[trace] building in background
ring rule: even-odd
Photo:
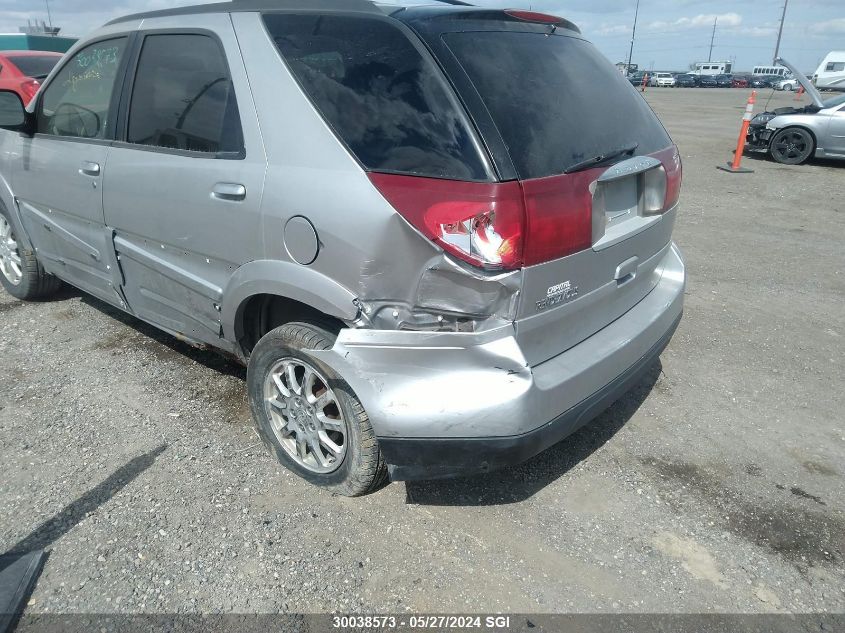
[[[34,50],[64,53],[78,40],[75,38],[58,36],[61,28],[37,21],[33,22],[28,21],[27,25],[19,27],[19,33],[0,34],[0,50]]]
[[[50,51],[64,53],[77,41],[75,38],[45,35],[34,35],[23,33],[15,33],[13,34],[0,34],[0,50],[31,50]]]

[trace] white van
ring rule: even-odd
[[[837,90],[845,90],[845,51],[831,51],[823,60],[814,74],[812,78],[812,82],[816,87]]]

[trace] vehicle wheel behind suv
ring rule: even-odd
[[[771,154],[775,161],[783,164],[796,165],[802,163],[808,159],[814,150],[814,139],[808,131],[798,127],[790,127],[777,131],[771,141],[770,146]]]
[[[333,346],[336,336],[318,325],[302,322],[292,322],[272,330],[260,339],[250,356],[247,373],[247,384],[252,415],[261,439],[282,464],[311,483],[346,496],[358,496],[375,490],[387,480],[387,470],[365,410],[346,382],[328,367],[309,354],[309,350],[328,350]]]
[[[22,248],[19,244],[15,231],[4,207],[0,206],[0,283],[7,292],[14,297],[24,300],[31,300],[46,297],[56,292],[61,285],[61,281],[43,270],[32,251]]]

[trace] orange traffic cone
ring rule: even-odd
[[[752,91],[747,103],[741,126],[734,157],[732,162],[727,163],[727,167],[718,165],[717,168],[731,173],[752,173],[753,169],[743,168],[740,165],[743,153],[748,129],[750,122],[753,117],[753,109],[756,99],[756,91]]]

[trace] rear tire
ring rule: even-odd
[[[310,483],[345,496],[357,496],[373,492],[387,481],[387,468],[365,410],[347,383],[329,367],[310,354],[309,350],[328,350],[333,347],[336,336],[319,325],[303,322],[290,322],[271,331],[261,338],[250,355],[247,372],[247,386],[254,423],[263,442],[280,463]]]
[[[776,162],[789,165],[797,165],[806,161],[813,154],[815,142],[811,134],[806,129],[795,127],[787,127],[776,132],[770,143],[770,153]]]
[[[46,298],[55,293],[62,285],[61,281],[43,270],[33,251],[21,245],[7,210],[0,204],[0,283],[7,293],[16,298],[23,300],[32,300]]]

